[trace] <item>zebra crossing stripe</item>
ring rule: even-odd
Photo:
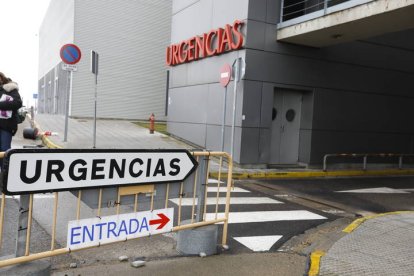
[[[272,235],[270,236],[262,236],[242,237],[234,237],[235,240],[247,247],[251,250],[255,252],[258,252],[269,251],[272,246],[284,236],[278,235]]]
[[[232,197],[234,198],[230,198],[230,204],[233,205],[239,205],[243,204],[247,205],[256,204],[283,204],[283,202],[273,199],[265,197]],[[184,206],[192,206],[193,204],[193,198],[182,198],[181,201],[181,205]],[[218,199],[214,198],[207,198],[207,205],[216,205]],[[223,205],[226,204],[226,198],[224,197],[220,197],[218,203],[219,205]],[[180,198],[175,198],[170,200],[172,203],[179,205]],[[195,200],[195,204],[197,204],[197,197]]]
[[[410,192],[402,189],[395,189],[387,187],[378,187],[376,188],[357,189],[353,190],[337,191],[335,192],[342,193],[371,193],[390,194],[405,194]]]
[[[232,224],[235,223],[245,223],[262,222],[285,221],[308,220],[318,220],[327,219],[327,218],[311,212],[306,210],[297,210],[293,211],[268,211],[246,212],[229,212],[229,219],[228,223]],[[215,213],[206,213],[206,220],[215,220]],[[218,213],[217,216],[219,218],[224,218],[225,213]]]

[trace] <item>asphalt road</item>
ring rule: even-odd
[[[241,253],[260,252],[276,252],[287,241],[293,237],[303,233],[307,230],[336,219],[336,215],[311,208],[292,202],[282,197],[278,197],[256,190],[250,185],[244,185],[239,183],[235,186],[241,188],[247,192],[240,193],[236,191],[232,193],[232,200],[238,199],[243,204],[231,204],[229,219],[229,223],[228,242],[232,253],[237,254]],[[266,199],[269,202],[263,203],[252,203],[252,197],[259,201]]]
[[[374,178],[336,178],[296,180],[275,180],[257,181],[256,184],[267,187],[273,190],[275,194],[280,193],[288,193],[306,200],[322,203],[328,206],[332,206],[345,212],[352,214],[380,213],[396,211],[414,210],[414,177],[376,177]]]

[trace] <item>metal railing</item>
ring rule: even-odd
[[[328,13],[349,8],[358,5],[376,0],[281,0],[281,6],[280,23],[302,17],[304,19],[297,22],[301,22],[328,14]],[[312,14],[316,15],[313,17],[308,17]]]
[[[113,206],[107,209],[101,206],[110,206],[105,204],[103,195],[108,188],[95,189],[98,197],[97,208],[92,208],[97,218],[101,219],[102,214],[113,213],[120,215],[130,212],[152,211],[156,208],[174,208],[174,224],[172,228],[172,232],[219,223],[223,224],[221,242],[222,246],[227,244],[228,220],[232,182],[232,159],[230,155],[224,152],[203,152],[191,152],[199,164],[198,169],[183,182],[175,183],[128,186],[121,186],[116,188],[116,194],[113,198]],[[89,190],[81,190],[68,192],[55,192],[50,194],[50,200],[53,200],[53,215],[48,223],[51,227],[50,232],[50,250],[31,253],[31,238],[33,231],[34,203],[39,196],[27,195],[27,210],[20,208],[20,222],[22,213],[26,214],[23,221],[24,227],[19,223],[18,243],[14,258],[0,260],[0,267],[9,266],[82,250],[134,239],[127,239],[120,241],[112,241],[104,244],[94,245],[72,250],[64,246],[62,241],[57,242],[58,230],[57,226],[62,224],[58,221],[59,215],[57,209],[61,210],[65,202],[59,201],[59,195],[63,193],[73,193],[76,197],[76,209],[71,216],[76,216],[76,220],[82,219],[81,202],[85,197],[90,197]],[[1,196],[0,211],[0,249],[5,256],[3,245],[4,230],[11,227],[5,227],[5,211],[11,212],[6,208],[10,205],[5,203],[9,200],[14,200],[12,196],[6,196],[3,192]],[[218,163],[218,176],[213,180],[209,181],[210,169],[210,162],[213,156]],[[227,179],[221,179],[225,169],[227,173]],[[220,198],[219,193],[225,193],[225,198]],[[20,195],[20,206],[25,196]],[[207,200],[208,193],[214,197]],[[0,152],[0,158],[4,158],[4,153]],[[129,202],[124,197],[133,198]],[[19,246],[20,239],[25,240]],[[63,198],[67,198],[68,194],[64,194]],[[219,213],[219,205],[221,205],[220,209],[222,213]],[[200,164],[205,161],[205,166]],[[69,212],[64,207],[64,212]],[[14,252],[5,252],[9,254]]]
[[[402,169],[403,165],[403,158],[406,157],[414,157],[414,154],[401,154],[385,153],[381,153],[373,154],[375,153],[367,154],[347,153],[344,153],[340,154],[328,154],[324,155],[323,160],[323,171],[327,171],[327,162],[329,157],[351,158],[362,158],[362,169],[366,171],[367,167],[368,157],[375,158],[398,158],[398,169]]]

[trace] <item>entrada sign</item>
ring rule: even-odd
[[[81,248],[114,242],[157,234],[171,232],[173,227],[174,215],[174,208],[156,210],[108,216],[90,218],[86,219],[70,221],[68,225],[67,240],[67,248],[73,250]]]
[[[172,66],[220,54],[242,48],[244,39],[240,29],[244,22],[237,20],[231,25],[227,24],[224,29],[220,28],[211,31],[200,36],[196,36],[184,41],[168,46],[166,52],[166,63],[168,66]]]
[[[107,187],[137,184],[164,183],[183,181],[196,169],[197,163],[191,154],[185,150],[98,150],[50,149],[12,149],[6,153],[4,162],[3,193],[8,194],[23,194],[27,193],[75,190],[96,187]]]

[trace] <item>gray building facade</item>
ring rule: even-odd
[[[168,129],[172,134],[211,150],[220,150],[223,96],[224,89],[219,83],[219,70],[225,63],[232,64],[236,57],[242,57],[246,63],[246,72],[238,87],[234,147],[234,161],[244,165],[266,166],[291,164],[308,165],[321,164],[324,154],[339,153],[414,153],[414,126],[410,123],[414,115],[414,27],[408,18],[414,18],[413,7],[411,3],[381,12],[391,2],[383,0],[374,1],[356,0],[333,2],[320,1],[318,9],[307,0],[307,5],[292,11],[292,5],[304,1],[257,0],[174,0],[173,7],[171,44],[175,44],[240,20],[245,22],[241,29],[244,36],[244,45],[242,49],[177,65],[170,67],[170,83],[168,107]],[[372,11],[376,7],[380,12],[369,17],[356,19],[332,27],[331,33],[321,33],[317,30],[305,31],[290,41],[278,36],[292,26],[292,33],[308,26],[333,15],[339,21],[342,14],[354,12],[354,16],[361,14],[354,9],[366,9],[367,13]],[[224,150],[230,153],[232,117],[233,80],[227,90],[227,107]],[[386,21],[378,21],[378,16],[386,16],[394,20],[396,29],[390,29]],[[326,41],[326,45],[314,45],[316,41]],[[331,30],[326,25],[320,32]],[[376,20],[378,29],[371,28]],[[378,26],[379,22],[387,26]],[[312,13],[324,12],[317,15]]]
[[[153,112],[158,120],[165,120],[166,66],[164,61],[165,45],[169,43],[171,28],[171,16],[172,2],[168,0],[108,0],[104,1],[96,0],[72,0],[66,1],[52,0],[40,29],[39,78],[39,90],[38,109],[39,113],[60,114],[65,114],[67,97],[69,92],[69,115],[75,117],[94,117],[95,79],[90,69],[91,49],[99,53],[99,69],[97,91],[97,118],[133,119],[147,119]],[[82,52],[82,58],[77,65],[78,69],[73,75],[71,92],[69,89],[69,73],[61,68],[62,63],[59,54],[61,46],[69,43],[77,45]]]

